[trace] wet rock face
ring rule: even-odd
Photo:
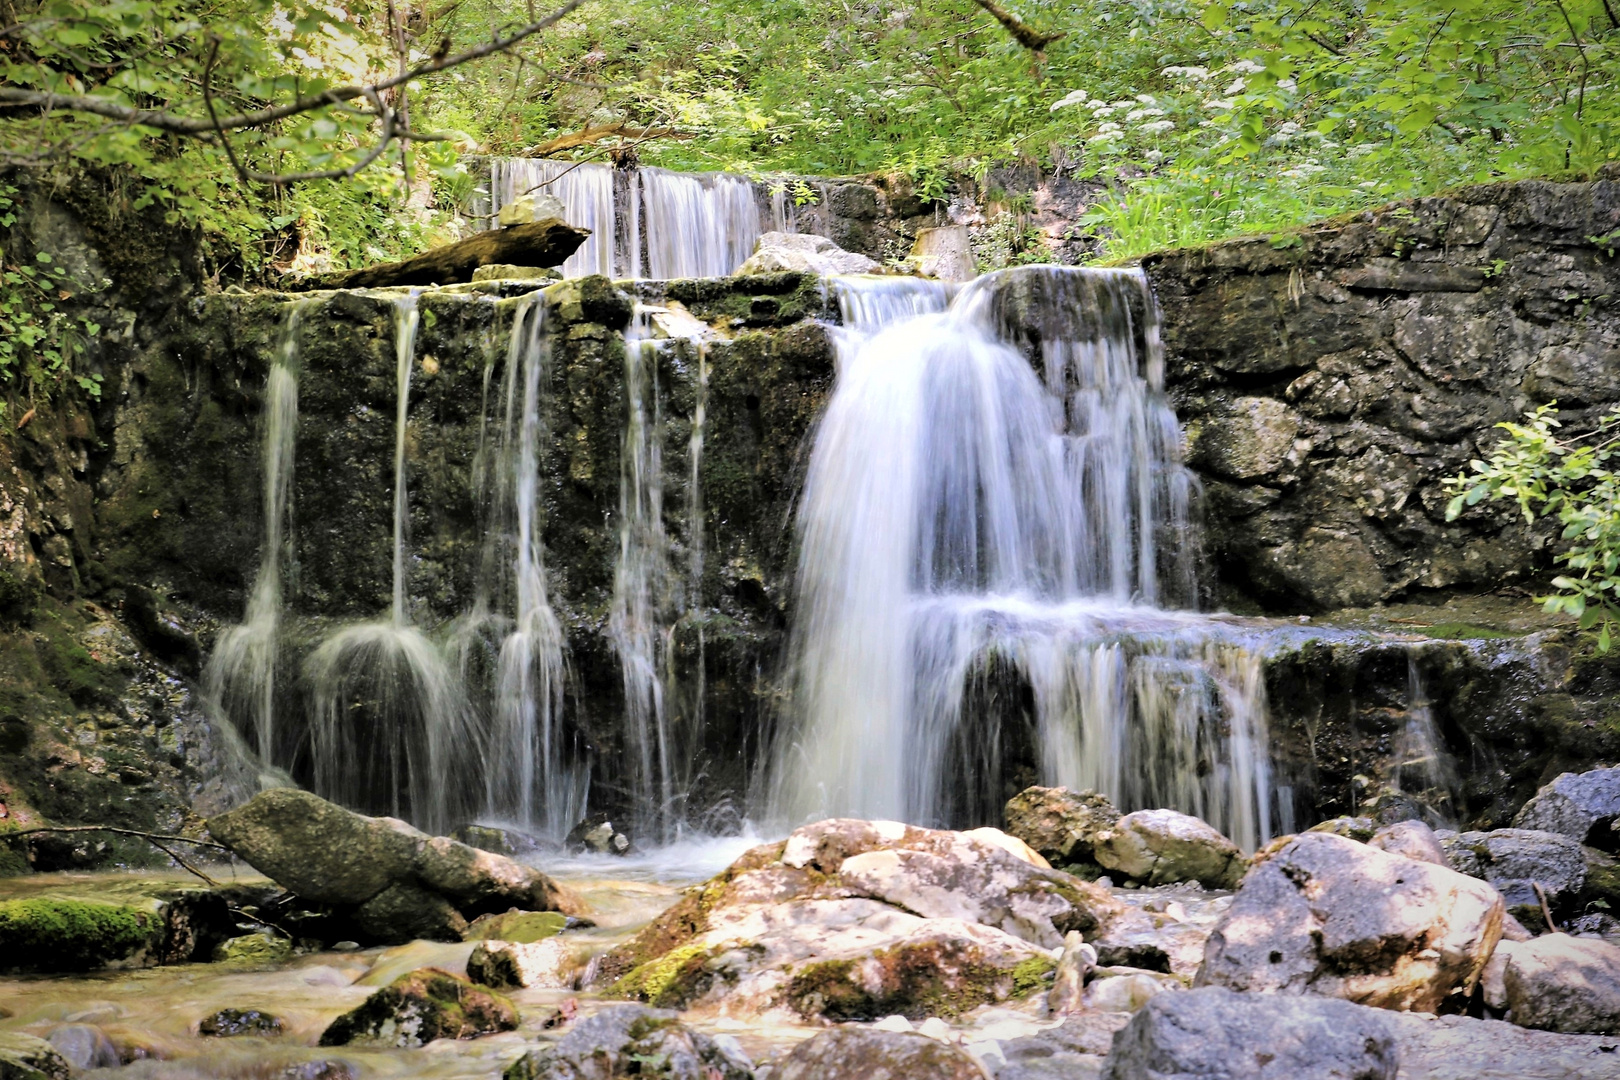
[[[519,1016],[511,1003],[503,997],[439,969],[425,968],[402,976],[370,996],[363,1004],[335,1019],[321,1035],[320,1046],[363,1044],[403,1048],[419,1047],[437,1039],[468,1039],[516,1028]]]
[[[1077,792],[1061,787],[1036,787],[1026,788],[1007,803],[1003,813],[1006,831],[1024,842],[1054,865],[1081,864],[1094,861],[1094,844],[1098,833],[1113,826],[1123,816],[1106,796],[1089,790]]]
[[[1198,983],[1247,991],[1321,994],[1390,1009],[1434,1012],[1449,995],[1471,989],[1500,937],[1504,912],[1501,897],[1487,884],[1435,865],[1402,858],[1329,833],[1307,833],[1259,855],[1226,913],[1209,937]]]
[[[1620,850],[1620,837],[1612,827],[1620,816],[1620,768],[1603,768],[1580,773],[1565,773],[1537,792],[1513,820],[1519,829],[1536,830],[1560,834],[1576,842],[1610,852]]]
[[[752,1063],[732,1038],[708,1036],[682,1024],[674,1012],[633,1005],[611,1006],[578,1023],[553,1046],[528,1052],[505,1071],[502,1080],[610,1080],[633,1076],[667,1080],[752,1080],[755,1074]]]
[[[1440,482],[1496,443],[1492,425],[1556,398],[1575,430],[1619,394],[1620,270],[1592,240],[1620,225],[1620,181],[1581,184],[1532,182],[1472,188],[1447,197],[1421,199],[1282,238],[1230,241],[1197,251],[1154,255],[1143,261],[1163,310],[1168,384],[1189,440],[1189,462],[1206,476],[1206,547],[1220,577],[1216,592],[1290,613],[1365,604],[1419,590],[1498,585],[1544,571],[1553,534],[1505,511],[1477,510],[1447,525]]]
[[[1501,893],[1509,911],[1522,921],[1540,922],[1541,897],[1535,892],[1538,884],[1548,904],[1556,910],[1579,893],[1587,876],[1587,860],[1581,845],[1565,836],[1526,829],[1502,829],[1489,832],[1470,831],[1442,838],[1442,847],[1452,868],[1489,882]]]

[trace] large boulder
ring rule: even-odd
[[[998,1040],[996,1048],[1001,1060],[994,1069],[996,1080],[1075,1080],[1097,1077],[1111,1049],[1115,1033],[1130,1021],[1129,1015],[1115,1012],[1089,1011],[1069,1018],[1060,1024],[1004,1041]]]
[[[842,1026],[816,1035],[795,1047],[772,1072],[772,1080],[946,1080],[987,1080],[984,1071],[973,1057],[956,1047],[921,1034]]]
[[[359,1044],[399,1048],[416,1048],[437,1039],[468,1039],[516,1028],[519,1018],[511,1002],[502,996],[441,969],[425,968],[406,973],[372,994],[362,1004],[335,1019],[320,1036],[319,1046]]]
[[[1371,847],[1418,861],[1443,866],[1451,865],[1437,835],[1426,823],[1416,819],[1398,822],[1379,829],[1367,842]]]
[[[598,978],[616,980],[610,990],[661,1007],[685,1008],[702,1000],[723,1001],[732,1015],[784,1008],[794,1014],[844,1020],[952,1015],[983,1003],[1031,994],[1044,987],[1055,966],[1053,954],[1068,931],[1101,932],[1124,910],[1106,890],[1051,869],[1026,845],[994,829],[955,832],[914,828],[898,823],[834,819],[802,827],[782,843],[756,848],[678,903],[597,965]]]
[[[1441,844],[1452,869],[1490,882],[1502,895],[1510,911],[1521,919],[1529,916],[1539,924],[1541,905],[1534,886],[1541,885],[1551,906],[1577,895],[1585,882],[1588,864],[1581,843],[1559,833],[1515,828],[1486,831],[1470,831],[1444,837]]]
[[[1511,1020],[1522,1026],[1560,1032],[1607,1034],[1620,1033],[1620,948],[1596,938],[1578,938],[1554,932],[1528,942],[1514,943],[1503,969],[1505,997]]]
[[[513,908],[579,912],[580,900],[540,871],[505,857],[446,837],[430,837],[397,819],[368,817],[348,811],[307,792],[282,787],[261,793],[245,805],[209,820],[209,832],[240,857],[301,899],[340,908],[364,934],[381,943],[401,943],[415,939],[459,940],[472,917]]]
[[[1440,1016],[1387,1012],[1381,1013],[1396,1037],[1402,1080],[1620,1080],[1619,1048],[1613,1039],[1531,1030],[1511,1023],[1454,1015]]]
[[[1074,791],[1068,788],[1032,786],[1020,792],[1008,801],[1004,809],[1006,832],[1022,841],[1055,865],[1094,862],[1093,850],[1097,834],[1114,826],[1122,816],[1107,796],[1090,790]]]
[[[1246,868],[1246,860],[1234,843],[1201,819],[1167,809],[1137,811],[1124,816],[1114,826],[1097,833],[1094,839],[1095,859],[1100,865],[1134,879],[1155,885],[1194,880],[1208,888],[1235,888]]]
[[[1513,819],[1515,828],[1558,833],[1583,844],[1612,852],[1620,850],[1620,836],[1612,827],[1620,814],[1620,767],[1593,769],[1583,773],[1564,773],[1538,791]]]
[[[213,837],[273,881],[301,897],[314,902],[347,905],[360,905],[396,882],[411,878],[420,845],[429,838],[400,820],[359,815],[311,794],[294,788],[278,788],[261,793],[245,805],[210,819],[207,826]]]
[[[166,920],[160,905],[131,906],[49,897],[0,901],[0,971],[53,972],[148,966],[158,962],[166,930]]]
[[[1312,832],[1288,839],[1257,858],[1231,903],[1210,934],[1196,984],[1228,987],[1237,990],[1319,994],[1396,1010],[1435,1011],[1450,994],[1470,991],[1501,935],[1505,907],[1492,886],[1452,870],[1390,854],[1332,834]]]
[[[1217,986],[1155,997],[1116,1035],[1102,1075],[1105,1080],[1189,1080],[1219,1077],[1223,1080],[1395,1080],[1399,1069],[1395,1040],[1386,1019],[1375,1011],[1330,998],[1238,994]]]
[[[552,1046],[528,1051],[503,1072],[503,1080],[613,1080],[630,1076],[654,1080],[753,1080],[753,1064],[733,1039],[702,1034],[681,1023],[676,1013],[633,1005],[612,1005],[581,1021]]]
[[[808,234],[768,232],[760,236],[754,252],[735,273],[740,275],[763,274],[784,271],[808,272],[821,275],[871,273],[881,269],[878,263],[866,256],[846,251],[825,237]]]

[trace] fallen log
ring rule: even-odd
[[[586,240],[590,231],[569,225],[557,218],[548,219],[486,231],[403,261],[351,271],[314,275],[289,287],[304,290],[439,285],[470,282],[475,270],[487,264],[514,264],[524,266],[555,267],[564,262]]]

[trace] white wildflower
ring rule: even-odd
[[[1299,134],[1301,127],[1296,121],[1288,121],[1279,126],[1279,133],[1287,135]]]
[[[1088,138],[1086,141],[1091,144],[1109,143],[1118,140],[1121,136],[1119,132],[1101,132]]]
[[[1157,104],[1156,98],[1151,95],[1142,94],[1136,97],[1136,101],[1144,105],[1152,106]]]
[[[1294,92],[1297,88],[1297,82],[1292,79],[1283,79],[1278,81],[1277,88],[1285,92]]]
[[[1155,121],[1141,125],[1139,129],[1142,133],[1159,134],[1171,130],[1175,126],[1173,121],[1167,119]]]
[[[1126,122],[1135,122],[1152,117],[1156,117],[1165,115],[1165,110],[1158,108],[1142,108],[1133,110],[1126,115]]]
[[[1210,74],[1208,68],[1196,66],[1172,66],[1164,69],[1161,74],[1168,78],[1177,79],[1185,79],[1191,81],[1202,81],[1208,78]]]
[[[1202,103],[1207,108],[1225,110],[1232,110],[1235,106],[1235,100],[1231,98],[1211,98]]]
[[[1050,106],[1050,111],[1055,112],[1067,107],[1086,103],[1089,95],[1083,89],[1074,89],[1064,97]]]
[[[1243,59],[1233,63],[1221,70],[1243,74],[1256,74],[1264,70],[1264,66],[1248,59]]]
[[[1100,125],[1097,131],[1105,133],[1117,133],[1122,130],[1120,124],[1113,122],[1108,122]]]
[[[1163,152],[1156,150],[1147,150],[1143,156],[1147,160],[1151,162],[1157,162],[1162,160],[1164,156]]]
[[[1229,96],[1244,93],[1247,88],[1247,83],[1245,79],[1241,78],[1235,80],[1222,92]]]

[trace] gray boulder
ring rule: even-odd
[[[1540,920],[1540,903],[1533,886],[1540,883],[1550,904],[1577,895],[1586,880],[1587,862],[1581,843],[1557,833],[1516,828],[1486,832],[1472,831],[1446,837],[1441,843],[1452,869],[1490,882],[1501,893],[1508,908],[1521,918],[1528,914]]]
[[[0,1032],[0,1080],[72,1080],[73,1068],[51,1043],[39,1038],[19,1032]]]
[[[820,1033],[799,1044],[773,1071],[771,1080],[878,1080],[882,1078],[914,1080],[987,1080],[977,1061],[963,1050],[921,1034],[852,1027],[841,1027]]]
[[[1156,885],[1194,880],[1208,888],[1235,888],[1246,870],[1246,860],[1235,844],[1203,820],[1169,809],[1134,811],[1094,837],[1095,860],[1101,865],[1134,879]]]
[[[1441,866],[1451,866],[1440,841],[1433,830],[1424,822],[1417,820],[1408,820],[1381,828],[1367,841],[1369,846],[1400,856]]]
[[[1102,1076],[1107,1080],[1318,1080],[1396,1080],[1399,1059],[1391,1026],[1380,1012],[1329,998],[1238,994],[1217,986],[1189,992],[1156,996],[1116,1036]]]
[[[683,1025],[674,1011],[652,1009],[637,1005],[614,1005],[579,1022],[554,1045],[527,1052],[503,1072],[503,1080],[610,1080],[632,1076],[656,1080],[753,1080],[753,1064],[735,1041],[726,1036],[710,1037]]]
[[[213,837],[279,885],[305,899],[322,903],[354,905],[367,901],[391,885],[412,875],[419,845],[428,837],[402,821],[358,815],[312,794],[292,788],[278,788],[261,793],[245,805],[210,819],[207,826]]]
[[[1620,948],[1596,938],[1578,938],[1555,932],[1527,942],[1513,944],[1503,974],[1506,1002],[1513,1022],[1522,1026],[1560,1032],[1607,1034],[1620,1033]]]
[[[1091,1011],[1071,1017],[1060,1024],[1026,1036],[1001,1042],[998,1049],[1002,1060],[995,1068],[995,1080],[1087,1080],[1098,1076],[1111,1049],[1115,1033],[1129,1022],[1129,1015],[1113,1012]]]
[[[1004,809],[1006,832],[1022,841],[1055,865],[1079,863],[1094,861],[1094,843],[1098,833],[1115,825],[1122,816],[1107,796],[1090,790],[1075,791],[1065,787],[1032,786],[1020,792],[1007,802]]]
[[[1401,1080],[1620,1080],[1620,1048],[1614,1039],[1531,1030],[1511,1023],[1453,1015],[1439,1017],[1413,1013],[1383,1013],[1397,1040]]]
[[[879,264],[866,256],[846,251],[827,238],[815,235],[768,232],[760,236],[754,252],[736,272],[740,275],[792,271],[822,274],[874,273],[880,269]]]
[[[1209,936],[1196,984],[1223,986],[1238,990],[1320,994],[1391,1009],[1433,1011],[1451,994],[1470,992],[1501,936],[1504,908],[1500,895],[1486,883],[1442,867],[1399,857],[1332,834],[1311,832],[1294,837],[1258,860]]]
[[[452,901],[459,909],[469,912],[505,911],[513,907],[529,910],[558,910],[576,905],[575,898],[542,872],[501,855],[479,849],[446,837],[425,839],[419,847],[414,866],[415,876],[422,884]]]
[[[465,917],[444,897],[410,882],[402,882],[391,886],[355,909],[351,916],[356,926],[372,939],[389,944],[401,944],[414,940],[461,941],[469,925]]]
[[[1620,849],[1620,836],[1612,827],[1620,813],[1620,766],[1579,773],[1564,773],[1540,790],[1515,816],[1513,824],[1516,828],[1557,833],[1581,843],[1612,852]]]

